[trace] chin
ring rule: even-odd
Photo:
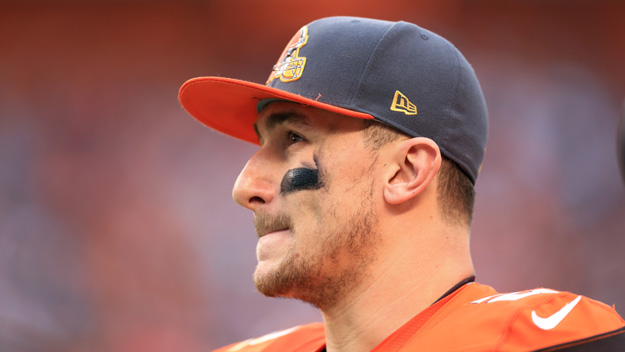
[[[259,263],[257,266],[253,277],[255,285],[259,292],[268,297],[292,297],[293,292],[301,280],[297,270],[293,270],[294,266],[291,260],[284,260],[279,263],[273,263],[265,261]]]

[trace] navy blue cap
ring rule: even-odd
[[[472,68],[465,58],[451,43],[434,33],[407,22],[395,22],[353,17],[329,17],[312,22],[298,31],[288,44],[273,69],[265,85],[220,77],[200,77],[189,80],[180,89],[179,98],[184,108],[193,116],[205,124],[229,135],[258,144],[253,125],[265,102],[275,99],[294,101],[358,118],[374,119],[414,137],[426,137],[435,141],[444,155],[458,164],[474,183],[484,156],[488,127],[487,109],[479,83]]]

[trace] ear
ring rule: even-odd
[[[418,137],[401,141],[392,152],[391,156],[393,159],[385,179],[384,190],[384,198],[387,203],[395,205],[409,200],[422,193],[432,181],[440,168],[442,158],[439,147],[435,142],[428,138]]]

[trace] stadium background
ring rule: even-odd
[[[256,293],[250,277],[255,264],[255,240],[250,213],[230,200],[231,185],[255,147],[212,132],[189,117],[177,103],[177,89],[188,77],[216,75],[263,82],[286,42],[300,26],[314,19],[331,15],[353,15],[414,22],[448,38],[463,52],[477,71],[489,105],[491,130],[484,166],[477,187],[478,196],[472,238],[478,280],[506,292],[542,286],[577,292],[606,302],[625,314],[625,190],[616,164],[615,129],[625,93],[625,3],[618,1],[540,0],[385,0],[322,0],[306,2],[275,0],[129,0],[67,1],[1,0],[0,5],[0,351],[70,351],[121,352],[200,351],[321,318],[310,306],[293,301],[265,299]]]

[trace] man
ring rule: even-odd
[[[487,113],[483,96],[472,68],[456,48],[440,36],[412,24],[347,17],[331,17],[312,22],[296,33],[278,60],[265,85],[218,77],[201,77],[190,80],[181,87],[179,98],[185,109],[198,120],[226,134],[261,145],[237,178],[232,196],[241,205],[253,211],[258,238],[255,283],[260,292],[271,297],[289,297],[308,302],[320,309],[325,323],[297,327],[228,346],[219,351],[484,351],[496,350],[517,351],[565,348],[624,348],[625,322],[612,308],[582,296],[545,288],[501,295],[488,286],[473,283],[474,272],[469,249],[469,236],[474,196],[473,188],[483,159],[487,135]]]

